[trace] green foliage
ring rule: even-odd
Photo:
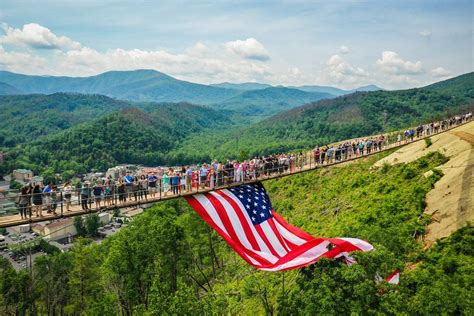
[[[428,148],[429,147],[432,145],[432,141],[431,138],[427,137],[429,138],[426,138],[424,139],[426,147]]]
[[[81,236],[85,236],[86,234],[86,230],[83,219],[81,216],[76,216],[78,217],[74,217],[74,221],[73,223],[75,227],[77,234],[77,235]]]
[[[300,227],[314,235],[328,237],[349,236],[369,240],[377,249],[367,253],[352,253],[359,264],[349,267],[339,261],[323,259],[307,268],[279,273],[268,273],[255,270],[237,256],[184,201],[178,200],[160,203],[134,219],[127,227],[98,245],[80,237],[71,252],[38,258],[34,267],[34,284],[27,273],[16,273],[8,263],[0,258],[0,313],[11,314],[31,311],[34,303],[39,313],[48,314],[191,314],[290,314],[298,315],[373,314],[473,314],[474,228],[468,225],[426,252],[416,236],[423,235],[429,219],[423,215],[425,195],[442,175],[439,171],[426,178],[425,172],[448,161],[441,153],[431,153],[410,164],[402,164],[372,169],[373,163],[387,154],[383,153],[345,166],[318,170],[264,183],[273,201],[273,208],[292,224]],[[395,269],[402,270],[400,285],[377,284],[373,279],[376,274],[385,277]],[[35,294],[27,294],[30,287]]]
[[[103,170],[121,163],[130,163],[154,165],[165,163],[165,154],[178,144],[179,140],[190,134],[214,127],[222,126],[231,122],[223,114],[206,108],[183,103],[170,105],[145,104],[141,106],[151,112],[146,112],[136,108],[128,108],[121,111],[101,117],[91,121],[31,142],[27,147],[11,149],[6,162],[0,169],[10,170],[21,166],[31,168],[37,173],[41,173],[46,181],[58,182],[55,174],[64,172],[63,180],[71,179],[75,174],[85,173],[93,169]],[[183,157],[179,155],[174,157],[168,156],[167,161],[173,163],[182,163]]]
[[[98,230],[101,224],[100,223],[100,219],[98,214],[94,213],[93,214],[89,214],[85,216],[84,221],[84,226],[86,234],[89,237],[96,237],[98,234]]]

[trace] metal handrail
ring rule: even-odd
[[[194,170],[190,189],[187,175],[184,176],[185,182],[181,183],[183,176],[179,176],[178,185],[171,185],[171,176],[166,183],[159,177],[154,190],[147,181],[139,180],[145,183],[145,187],[141,189],[138,183],[126,186],[122,192],[117,183],[108,186],[100,185],[91,186],[87,188],[79,188],[71,190],[71,197],[66,197],[64,191],[59,190],[48,193],[38,193],[23,195],[17,194],[14,199],[23,201],[28,200],[27,204],[18,204],[17,209],[21,215],[23,222],[28,223],[36,216],[41,217],[43,211],[50,212],[54,216],[47,216],[43,219],[52,219],[65,216],[68,211],[79,211],[70,209],[81,205],[83,213],[91,212],[103,209],[118,208],[151,203],[172,197],[194,194],[205,191],[226,188],[240,184],[264,180],[281,175],[285,175],[318,168],[356,159],[435,135],[463,124],[469,122],[471,118],[446,124],[441,124],[439,129],[430,131],[428,136],[425,129],[417,136],[406,137],[400,142],[392,138],[384,137],[382,144],[378,144],[371,149],[355,147],[348,141],[337,143],[349,145],[338,149],[334,149],[331,155],[327,155],[329,150],[316,156],[314,150],[297,155],[286,155],[283,161],[278,161],[274,155],[271,161],[266,161],[245,173],[240,172],[236,175],[236,170],[228,168],[217,172],[215,177],[206,177],[205,183],[201,183],[200,170]],[[100,196],[94,194],[93,188],[99,188],[101,192]],[[376,136],[356,138],[358,140],[377,137]],[[110,188],[110,194],[104,194],[106,188]],[[0,216],[0,227],[2,220]]]

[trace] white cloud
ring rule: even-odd
[[[6,35],[0,36],[0,43],[3,44],[21,45],[39,49],[61,49],[65,50],[74,49],[81,49],[81,44],[68,38],[69,37],[55,35],[50,29],[35,23],[24,24],[22,29],[12,28],[5,24],[1,25]]]
[[[349,47],[348,47],[344,45],[342,45],[341,47],[340,45],[339,52],[342,54],[348,54],[350,51]]]
[[[40,57],[21,52],[8,52],[0,44],[0,69],[6,70],[14,72],[26,72],[32,74],[38,74],[45,71],[46,67],[46,60]]]
[[[383,73],[390,75],[413,75],[420,74],[424,72],[422,65],[420,61],[413,62],[404,60],[396,53],[392,51],[384,51],[382,54],[382,58],[377,60],[376,64]]]
[[[451,73],[447,70],[442,67],[438,67],[431,70],[431,74],[436,77],[438,77],[440,78],[449,76]]]
[[[208,52],[209,54],[210,50],[206,45],[201,42],[197,42],[194,46],[189,49],[186,50],[187,53],[191,55],[200,56],[205,56]]]
[[[430,39],[432,34],[431,31],[427,30],[423,30],[418,33],[418,34],[423,37]]]
[[[327,65],[326,74],[330,82],[332,83],[351,84],[360,82],[361,78],[365,78],[368,77],[368,73],[360,67],[354,66],[337,54],[335,54],[329,58],[326,64]]]
[[[69,75],[73,73],[77,75],[89,75],[111,70],[153,69],[187,80],[202,81],[215,82],[224,81],[263,80],[272,75],[268,66],[248,61],[233,61],[226,59],[225,55],[214,52],[207,48],[205,54],[202,53],[204,47],[199,45],[191,48],[182,53],[174,54],[163,50],[153,51],[148,51],[137,49],[128,50],[120,49],[112,49],[102,53],[87,47],[77,50],[56,53],[55,57],[57,74]]]
[[[265,48],[260,42],[253,38],[249,38],[245,40],[241,40],[231,41],[224,44],[227,50],[242,57],[246,59],[251,59],[263,61],[266,61],[270,59],[269,53]]]

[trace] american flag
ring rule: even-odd
[[[290,225],[273,210],[268,194],[261,183],[247,184],[234,187],[186,197],[188,202],[210,226],[214,228],[239,255],[247,262],[258,269],[268,271],[278,271],[299,268],[315,262],[321,257],[334,258],[344,257],[349,258],[347,254],[353,251],[369,251],[373,249],[372,245],[365,241],[353,238],[316,238],[296,227]]]

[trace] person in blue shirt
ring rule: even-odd
[[[51,181],[43,188],[44,204],[45,204],[47,209],[47,213],[51,213],[52,211],[52,201],[51,197],[52,189],[52,183]]]
[[[172,190],[173,194],[179,194],[180,180],[180,178],[179,173],[176,172],[172,174],[171,180]]]
[[[124,178],[123,178],[127,195],[129,199],[130,201],[132,196],[134,178],[133,177],[128,171]]]
[[[149,175],[148,176],[148,185],[150,193],[150,197],[153,198],[155,197],[158,177],[153,173]]]

